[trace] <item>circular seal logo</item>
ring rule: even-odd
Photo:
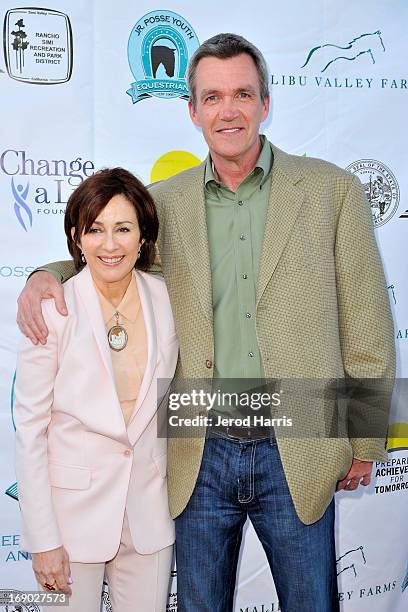
[[[128,59],[130,68],[135,79],[127,92],[135,103],[152,96],[160,98],[169,98],[180,97],[184,99],[189,99],[189,93],[186,82],[186,75],[188,63],[191,56],[199,46],[199,41],[192,27],[185,18],[174,12],[165,10],[156,10],[146,14],[136,23],[131,32],[128,43]]]
[[[358,176],[362,183],[368,200],[370,203],[374,226],[379,227],[388,222],[397,211],[400,199],[400,190],[396,178],[389,168],[381,162],[370,159],[365,159],[354,162],[345,169]]]

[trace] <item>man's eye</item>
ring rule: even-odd
[[[207,102],[212,102],[216,101],[217,97],[216,95],[209,95],[211,96],[207,96],[206,99]]]
[[[243,99],[250,97],[249,93],[242,91],[244,92],[240,92],[239,97]]]

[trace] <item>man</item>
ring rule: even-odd
[[[210,154],[205,162],[151,188],[160,216],[159,252],[175,318],[181,348],[176,378],[281,379],[392,378],[394,370],[393,328],[383,273],[374,237],[369,207],[358,179],[324,161],[287,155],[259,135],[259,128],[269,111],[268,79],[265,61],[258,49],[238,35],[220,34],[203,43],[190,61],[188,80],[190,90],[189,113],[194,124],[202,129]],[[326,437],[320,431],[314,436],[289,437],[273,432],[221,427],[209,437],[172,438],[169,442],[169,505],[176,522],[179,612],[224,612],[231,610],[237,560],[244,522],[249,516],[267,555],[283,612],[327,612],[338,609],[336,589],[333,494],[336,488],[353,490],[370,482],[372,460],[385,460],[384,439],[358,437],[351,439]],[[35,273],[20,297],[19,325],[30,338],[47,341],[39,306],[40,298],[54,296],[61,312],[64,306],[61,288],[53,275]],[[60,279],[73,272],[67,262],[51,266]]]

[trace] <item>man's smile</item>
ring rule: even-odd
[[[234,134],[242,131],[244,129],[240,127],[233,127],[231,128],[223,128],[216,130],[217,133],[224,134]]]

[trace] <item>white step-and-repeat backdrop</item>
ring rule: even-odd
[[[0,278],[2,313],[0,324],[0,588],[34,589],[29,556],[19,549],[19,513],[13,463],[13,384],[15,356],[19,335],[15,322],[16,299],[30,271],[43,262],[67,258],[62,217],[69,194],[81,181],[102,166],[123,165],[147,183],[166,177],[203,160],[207,151],[201,133],[191,125],[187,111],[185,75],[187,60],[200,42],[220,31],[242,33],[265,53],[270,71],[272,110],[262,130],[276,145],[291,153],[327,159],[357,175],[365,185],[384,263],[394,317],[400,377],[408,375],[408,272],[407,265],[408,207],[407,139],[408,71],[408,3],[404,0],[314,0],[306,3],[302,0],[244,2],[235,0],[197,2],[105,0],[47,0],[46,8],[0,0],[0,14],[5,48],[0,53]],[[344,612],[405,612],[408,608],[408,523],[407,519],[408,457],[407,409],[403,402],[394,404],[387,464],[374,465],[373,485],[356,493],[337,494],[337,549],[340,601]],[[279,605],[264,554],[249,525],[242,550],[235,608],[236,612],[277,612]],[[169,610],[177,609],[176,578],[169,594]],[[154,59],[147,43],[152,31],[156,48]]]

